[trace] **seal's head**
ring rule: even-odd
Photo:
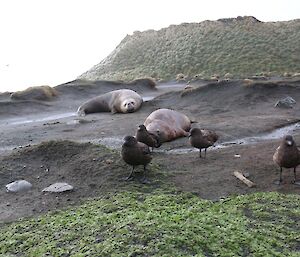
[[[136,109],[136,101],[133,99],[127,99],[125,102],[124,100],[121,106],[122,112],[127,113],[131,113],[135,111]]]

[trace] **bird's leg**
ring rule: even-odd
[[[146,174],[146,165],[144,165],[143,176],[142,181],[141,179],[141,183],[145,184],[149,184],[151,182],[147,179]]]
[[[296,176],[296,167],[294,167],[294,179],[293,184],[300,186],[300,181],[297,181]]]
[[[130,174],[125,180],[128,181],[133,180],[133,175],[135,166],[134,165]]]
[[[280,167],[280,172],[279,185],[282,181],[282,167]]]
[[[199,157],[202,158],[201,153],[201,148],[199,148]]]
[[[206,158],[206,154],[207,148],[205,148],[205,157],[203,158]]]
[[[274,184],[279,185],[281,184],[282,180],[282,167],[280,167],[280,173],[279,180],[276,180],[274,183]]]

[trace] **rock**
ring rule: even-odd
[[[57,193],[62,192],[69,191],[73,190],[73,186],[70,185],[64,182],[57,182],[59,183],[55,183],[43,189],[42,192],[52,192]]]
[[[297,104],[296,103],[296,102],[292,97],[288,96],[276,102],[275,107],[284,108],[293,108],[293,105]]]
[[[18,180],[16,181],[15,181],[11,183],[6,185],[6,191],[9,192],[23,192],[28,190],[32,188],[32,184],[25,180]]]
[[[112,164],[113,162],[114,161],[110,159],[106,159],[105,162],[107,164]]]

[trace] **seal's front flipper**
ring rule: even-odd
[[[116,114],[117,112],[116,108],[114,107],[112,107],[111,112],[112,114]]]

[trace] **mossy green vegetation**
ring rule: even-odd
[[[2,226],[0,230],[0,254],[7,256],[150,256],[300,256],[300,196],[275,193],[257,193],[249,195],[236,196],[216,202],[203,200],[189,193],[174,193],[158,190],[150,193],[140,192],[127,192],[111,194],[103,198],[90,201],[80,206],[25,220]]]
[[[223,19],[215,21],[204,21],[200,23],[187,23],[169,26],[158,31],[150,30],[142,32],[138,31],[126,36],[116,48],[108,57],[88,71],[80,76],[80,78],[94,80],[100,79],[113,80],[130,80],[141,77],[150,77],[167,80],[175,79],[178,74],[183,74],[189,78],[209,78],[216,75],[225,78],[227,73],[232,77],[244,77],[258,75],[278,75],[300,73],[300,19],[283,22],[261,22],[254,18],[245,16],[229,19]]]

